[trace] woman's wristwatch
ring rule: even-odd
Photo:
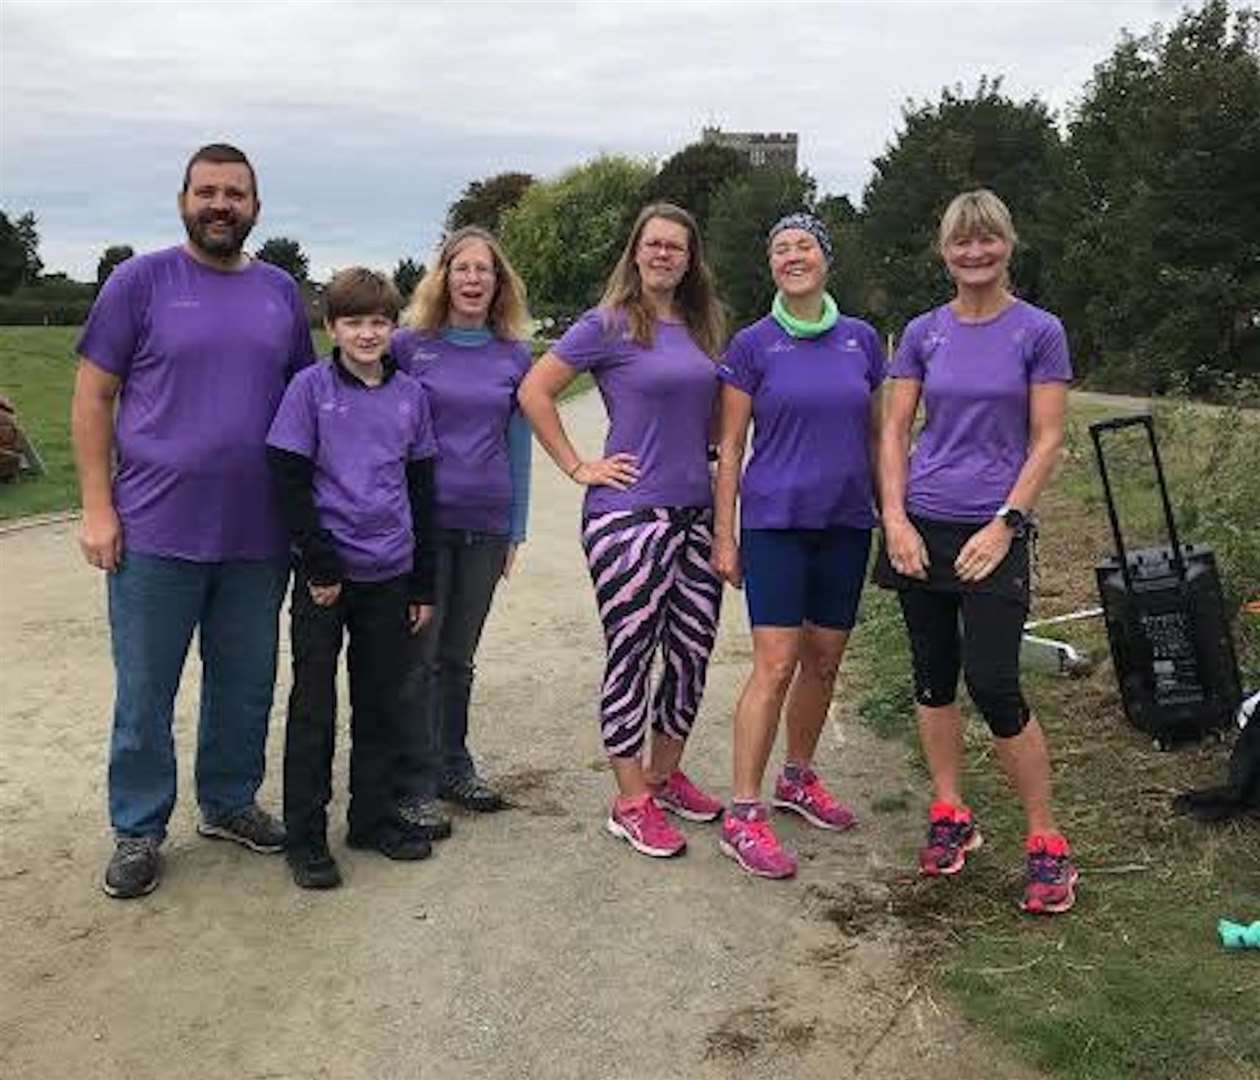
[[[1003,504],[995,514],[995,519],[1001,520],[1015,536],[1023,536],[1029,524],[1029,516],[1023,511],[1008,504]]]

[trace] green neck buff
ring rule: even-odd
[[[823,292],[823,316],[817,321],[808,321],[797,318],[787,309],[782,292],[776,292],[772,306],[772,315],[775,320],[790,336],[798,338],[811,338],[818,337],[832,328],[838,320],[839,313],[836,303],[829,293]]]

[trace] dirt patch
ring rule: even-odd
[[[705,1060],[743,1061],[768,1049],[782,1049],[799,1053],[812,1045],[817,1036],[817,1020],[802,1022],[785,1020],[781,1007],[770,1005],[746,1007],[734,1011],[706,1035]]]

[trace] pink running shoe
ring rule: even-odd
[[[801,773],[801,779],[794,782],[781,772],[776,782],[772,805],[779,809],[795,812],[817,828],[840,831],[852,828],[857,824],[856,816],[849,807],[835,799],[812,769],[804,769]]]
[[[606,825],[607,832],[626,841],[636,850],[652,857],[671,857],[685,851],[686,841],[683,835],[673,827],[648,793],[628,803],[615,798]]]
[[[753,818],[739,818],[728,812],[724,817],[719,844],[720,851],[738,862],[744,870],[754,875],[774,879],[788,878],[796,874],[797,864],[795,856],[781,846],[768,820],[768,814],[764,806],[759,806]]]
[[[1075,904],[1075,888],[1079,875],[1070,858],[1069,846],[1065,838],[1059,835],[1033,835],[1026,841],[1027,861],[1027,880],[1024,896],[1020,904],[1021,909],[1027,913],[1052,915],[1069,911]]]
[[[982,847],[983,839],[973,821],[970,809],[937,801],[930,807],[930,822],[927,843],[919,851],[919,873],[926,876],[952,875],[961,871],[965,864],[966,855]]]
[[[701,790],[680,770],[675,770],[661,786],[651,788],[656,806],[687,820],[698,822],[712,822],[722,814],[723,803]]]

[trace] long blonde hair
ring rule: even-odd
[[[686,227],[688,234],[688,267],[674,294],[691,337],[707,355],[716,359],[725,344],[726,316],[717,294],[712,274],[705,262],[700,234],[694,218],[684,209],[668,202],[657,202],[644,207],[638,215],[624,249],[606,284],[599,306],[610,318],[624,312],[631,338],[642,346],[650,347],[654,340],[655,314],[644,299],[641,279],[635,260],[644,227],[654,217]]]
[[[436,265],[416,286],[401,319],[403,325],[437,334],[448,323],[450,314],[449,267],[459,250],[469,241],[477,240],[486,244],[492,255],[496,279],[495,291],[488,314],[488,326],[496,337],[507,340],[523,340],[529,337],[531,319],[528,311],[526,286],[510,263],[497,239],[487,230],[477,226],[467,226],[454,231],[444,241],[439,251]]]

